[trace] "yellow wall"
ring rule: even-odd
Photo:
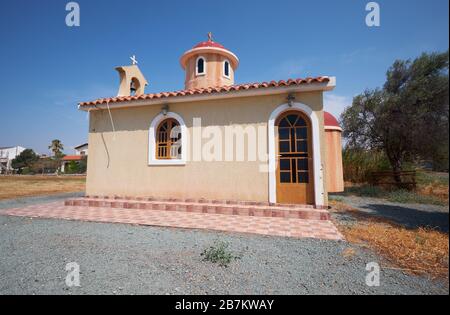
[[[89,152],[87,186],[87,194],[92,195],[152,196],[157,197],[221,199],[263,201],[269,201],[268,174],[260,171],[260,165],[269,163],[259,162],[192,162],[190,149],[187,164],[183,166],[148,166],[148,141],[149,127],[152,121],[162,110],[160,105],[142,107],[117,109],[111,110],[116,132],[112,133],[112,127],[108,112],[104,110],[90,111]],[[202,118],[202,127],[217,126],[224,130],[225,126],[233,125],[263,127],[266,140],[264,144],[267,153],[267,122],[273,110],[286,102],[287,95],[275,95],[208,101],[180,103],[170,105],[170,111],[179,114],[184,120],[192,139],[193,118]],[[322,161],[326,154],[323,124],[323,99],[322,92],[306,92],[297,95],[295,100],[311,107],[318,114],[321,133],[321,149]],[[327,184],[324,178],[324,189]]]
[[[325,162],[327,170],[326,174],[327,188],[328,192],[343,192],[344,190],[343,168],[342,153],[342,144],[341,131],[333,129],[326,129],[325,133],[326,147],[327,152],[325,158]]]
[[[186,68],[185,89],[192,89],[212,87],[225,86],[234,85],[234,70],[230,62],[230,74],[229,79],[223,75],[223,67],[224,61],[228,59],[223,56],[219,54],[207,53],[202,54],[197,54],[191,57],[186,64]],[[201,56],[205,58],[206,75],[196,75],[196,66],[197,58]]]

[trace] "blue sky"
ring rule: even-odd
[[[179,63],[180,56],[198,42],[205,40],[207,32],[211,31],[215,39],[237,54],[241,62],[236,74],[236,83],[254,82],[321,75],[337,76],[337,88],[326,96],[326,109],[336,114],[351,103],[352,97],[367,88],[373,88],[383,84],[387,68],[397,59],[414,58],[423,52],[446,51],[449,45],[448,0],[380,0],[381,24],[380,28],[368,28],[365,23],[367,0],[332,0],[314,1],[298,0],[272,1],[266,0],[192,1],[176,0],[155,1],[145,0],[78,0],[81,10],[81,27],[70,28],[65,25],[67,0],[2,0],[0,6],[0,58],[2,69],[0,77],[0,146],[22,145],[42,153],[48,153],[47,147],[52,139],[59,138],[65,145],[65,154],[73,153],[73,147],[87,140],[88,124],[86,114],[77,110],[76,104],[80,101],[116,95],[118,86],[118,76],[113,67],[130,63],[129,56],[136,54],[141,69],[150,83],[147,93],[183,89],[184,75]]]

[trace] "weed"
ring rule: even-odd
[[[239,256],[234,254],[229,248],[229,243],[221,241],[215,241],[213,246],[211,246],[203,251],[200,255],[204,257],[203,260],[208,261],[212,263],[216,263],[223,267],[227,267],[233,260],[236,260],[242,258]]]

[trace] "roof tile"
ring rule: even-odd
[[[103,98],[92,101],[84,102],[79,103],[80,107],[99,105],[109,103],[115,103],[128,101],[145,100],[158,99],[190,95],[195,95],[219,93],[233,91],[237,91],[253,89],[257,89],[275,87],[281,87],[299,85],[317,83],[326,83],[330,81],[329,77],[324,76],[320,77],[301,79],[303,78],[285,80],[256,83],[243,84],[230,86],[213,87],[198,89],[174,91],[172,92],[163,92],[150,94],[146,94],[138,96]]]

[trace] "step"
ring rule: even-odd
[[[185,202],[190,203],[213,204],[241,205],[256,206],[273,206],[287,208],[313,209],[327,209],[327,207],[321,208],[317,208],[312,205],[308,205],[304,204],[301,205],[297,204],[274,204],[267,202],[245,201],[227,200],[205,199],[206,198],[194,199],[190,198],[190,199],[165,198],[145,197],[138,197],[116,196],[106,196],[88,195],[84,198],[93,199],[121,200],[144,201],[150,201],[173,202]]]
[[[95,207],[108,208],[141,209],[163,211],[173,211],[199,213],[246,216],[289,218],[315,220],[330,220],[330,215],[328,211],[309,207],[302,207],[298,205],[288,207],[279,205],[274,206],[264,205],[256,205],[240,204],[239,202],[229,203],[213,203],[203,200],[205,202],[193,201],[174,201],[153,200],[149,200],[153,198],[146,198],[146,200],[136,199],[128,199],[94,198],[87,197],[83,198],[67,199],[64,204],[68,206]]]

